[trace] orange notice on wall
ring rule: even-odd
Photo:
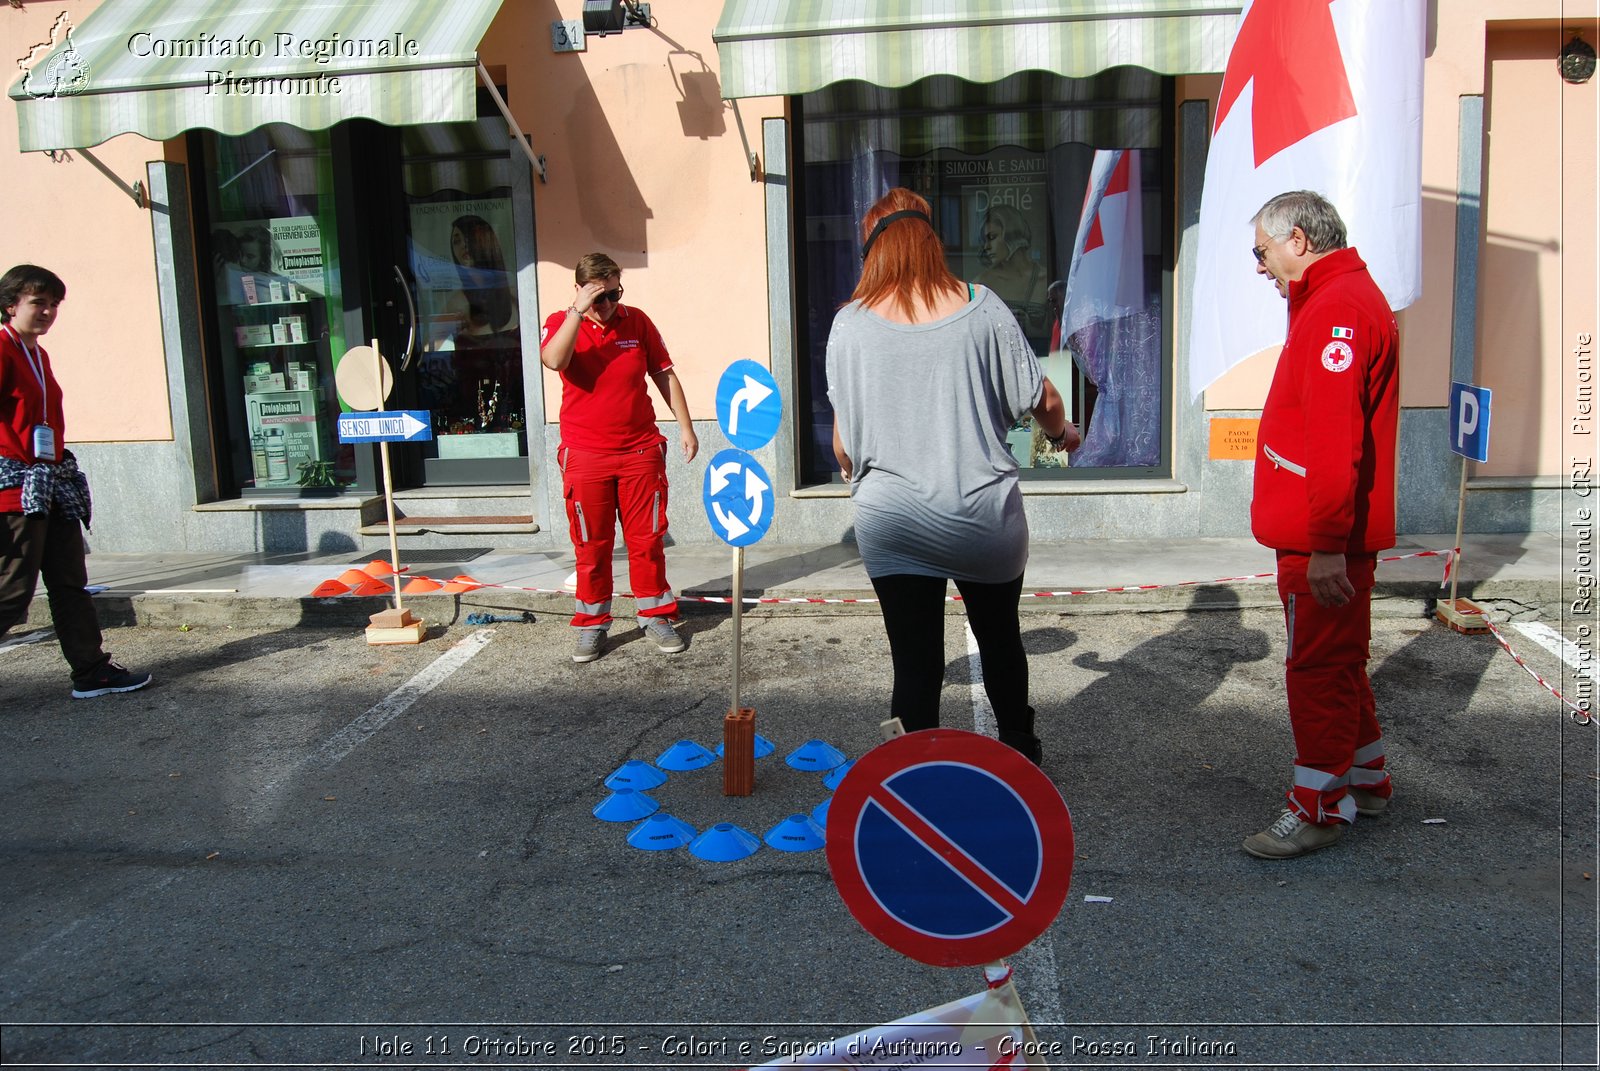
[[[1255,459],[1258,431],[1260,422],[1259,418],[1213,418],[1210,422],[1209,458],[1215,460],[1251,460]]]

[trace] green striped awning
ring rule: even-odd
[[[1227,50],[1242,4],[1202,0],[726,0],[713,37],[719,53],[724,98],[804,94],[839,80],[857,80],[894,88],[940,73],[986,84],[1031,69],[1077,78],[1120,66],[1138,66],[1163,74],[1218,73],[1224,70]]]
[[[391,125],[468,121],[476,117],[476,51],[502,0],[107,0],[12,85],[23,151],[91,147],[125,132],[161,141],[197,127],[237,136],[267,123],[286,123],[305,129],[322,129],[349,118],[366,117]]]

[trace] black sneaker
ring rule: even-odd
[[[75,699],[93,698],[111,693],[130,692],[146,687],[153,679],[152,674],[132,672],[114,661],[108,661],[92,678],[75,682],[70,696]]]

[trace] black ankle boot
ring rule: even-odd
[[[998,737],[1000,741],[1018,751],[1037,765],[1041,765],[1043,753],[1042,744],[1033,731],[1035,712],[1031,706],[1026,708],[1026,719],[1018,719],[1021,724],[999,730]]]

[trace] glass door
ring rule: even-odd
[[[336,440],[337,402],[333,367],[346,348],[338,310],[342,308],[332,160],[328,135],[273,123],[238,137],[209,134],[200,137],[206,217],[201,243],[214,300],[203,304],[215,338],[216,374],[211,383],[213,405],[224,417],[217,438],[221,482],[241,495],[332,494],[356,482],[356,453]]]

